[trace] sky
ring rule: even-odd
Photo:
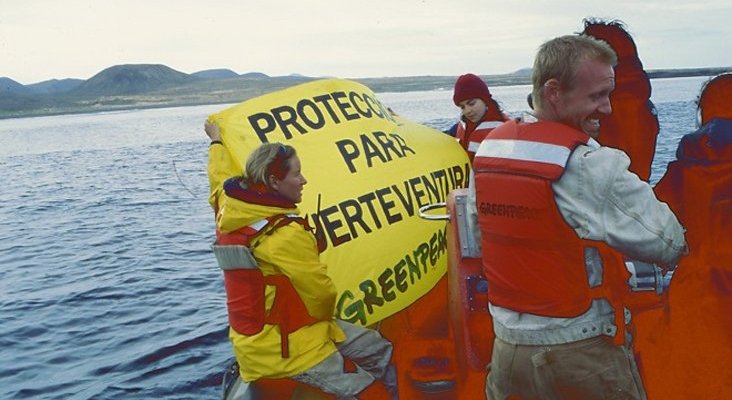
[[[0,0],[0,77],[8,77],[23,84],[66,78],[88,79],[108,67],[123,64],[162,64],[185,73],[222,68],[231,69],[237,73],[260,72],[273,76],[295,74],[349,78],[428,75],[501,74],[531,67],[536,49],[543,42],[554,37],[581,31],[583,17],[597,17],[623,21],[636,42],[645,69],[713,67],[732,67],[732,0],[661,1],[589,0],[441,0],[259,0]]]

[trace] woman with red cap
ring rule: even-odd
[[[502,111],[497,103],[493,98],[487,86],[480,77],[469,73],[459,77],[455,83],[453,99],[455,105],[461,109],[461,119],[456,125],[455,137],[467,152],[471,162],[480,144],[490,131],[509,119]]]

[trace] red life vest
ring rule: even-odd
[[[455,137],[468,154],[471,163],[479,146],[483,139],[495,128],[501,125],[506,119],[484,120],[478,123],[477,125],[471,122],[466,122],[462,117],[457,125]],[[488,119],[488,111],[486,111],[486,116],[483,117]]]
[[[611,277],[624,269],[623,265],[609,265],[623,260],[604,243],[580,239],[575,232],[563,219],[555,201],[552,185],[562,174],[572,152],[578,145],[587,143],[591,138],[584,133],[556,122],[541,122],[526,124],[510,121],[491,132],[478,152],[474,162],[476,196],[482,244],[483,269],[489,284],[488,299],[493,304],[516,311],[551,317],[576,317],[587,311],[593,299],[603,297],[616,304],[620,291],[613,293],[606,289],[607,282],[618,282],[621,276]],[[603,285],[590,289],[585,263],[584,249],[587,245],[598,248],[603,259]],[[616,306],[616,319],[618,330],[622,329],[621,313]]]
[[[253,335],[260,332],[265,324],[278,325],[280,329],[282,358],[289,358],[288,335],[302,327],[318,321],[309,315],[305,306],[289,279],[282,274],[264,276],[259,268],[251,252],[266,235],[270,235],[278,228],[293,222],[301,223],[307,230],[307,223],[303,218],[282,214],[278,214],[227,234],[217,231],[217,241],[213,248],[219,264],[224,274],[224,284],[226,292],[228,317],[230,326],[237,332],[244,335]],[[276,287],[275,295],[271,308],[266,311],[265,304],[265,288],[268,284]]]

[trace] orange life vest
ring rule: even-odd
[[[637,319],[639,338],[636,346],[644,365],[644,382],[649,398],[668,399],[732,399],[732,370],[729,365],[732,354],[731,338],[732,326],[732,229],[732,109],[729,100],[732,95],[732,74],[723,74],[709,81],[704,87],[699,97],[699,112],[703,126],[695,132],[682,137],[676,152],[676,160],[669,163],[666,173],[654,188],[659,199],[668,203],[685,228],[689,252],[687,256],[681,259],[672,280],[668,301],[669,313],[661,316],[651,314],[647,320]],[[723,383],[710,385],[710,381]]]
[[[231,328],[243,335],[253,335],[260,332],[266,324],[279,325],[282,341],[282,358],[289,358],[288,335],[302,327],[318,321],[309,315],[305,306],[289,279],[282,274],[263,276],[251,252],[265,236],[269,235],[278,228],[293,222],[301,223],[306,230],[308,225],[303,218],[282,214],[278,214],[227,234],[217,231],[217,242],[213,247],[220,267],[224,274],[224,284],[226,292],[228,317]],[[265,310],[265,288],[268,284],[277,287],[271,309]]]
[[[481,142],[493,129],[501,125],[506,119],[501,119],[497,118],[492,120],[488,110],[486,112],[485,120],[481,121],[477,125],[466,121],[462,117],[458,123],[455,137],[468,154],[471,163]]]
[[[555,201],[552,185],[562,174],[572,152],[578,145],[587,143],[591,138],[584,133],[559,123],[541,122],[526,124],[510,121],[491,132],[477,154],[474,163],[477,208],[481,235],[484,273],[489,283],[488,299],[493,304],[516,311],[551,317],[577,317],[589,309],[592,299],[603,297],[615,305],[625,287],[612,293],[609,289],[611,282],[622,282],[622,257],[603,243],[580,239],[575,232],[563,219]],[[591,289],[586,271],[584,249],[589,246],[597,248],[603,258],[603,274],[602,285]],[[623,324],[616,306],[616,323],[620,332]]]

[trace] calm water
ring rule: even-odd
[[[221,275],[209,250],[213,229],[212,213],[207,203],[208,185],[205,171],[208,140],[201,131],[205,116],[226,107],[218,105],[6,120],[0,121],[0,266],[0,399],[219,399],[223,365],[230,356]],[[674,154],[679,137],[695,128],[695,101],[704,78],[653,80],[653,100],[658,108],[661,127],[652,181],[657,181]],[[403,116],[439,129],[450,127],[457,115],[449,90],[438,91],[378,94],[381,100]],[[528,86],[492,87],[494,95],[511,114],[518,115],[524,108]]]

